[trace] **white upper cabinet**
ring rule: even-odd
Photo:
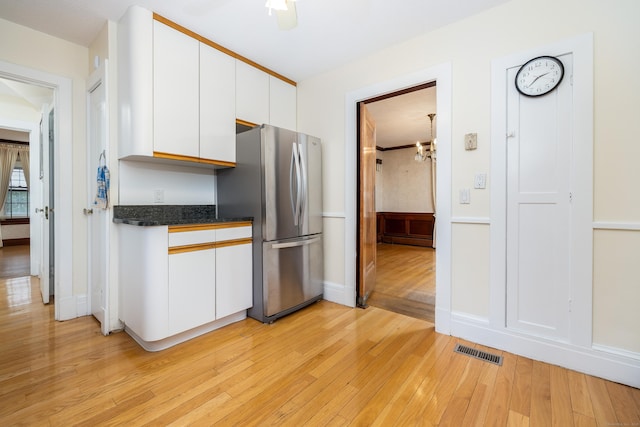
[[[269,76],[270,94],[269,100],[270,106],[270,124],[275,126],[292,130],[297,130],[297,119],[296,115],[297,97],[296,87],[284,81],[273,76]]]
[[[221,167],[235,166],[235,128],[237,119],[254,124],[265,123],[296,130],[296,87],[266,72],[213,47],[214,43],[201,38],[194,38],[191,33],[168,20],[138,6],[131,6],[119,22],[118,31],[118,87],[119,121],[119,155],[121,159],[147,158],[151,157],[198,163]]]
[[[207,45],[200,43],[200,151],[201,158],[235,163],[236,156],[235,147],[235,59]]]
[[[173,154],[191,157],[199,158],[199,141],[200,137],[199,124],[199,41],[154,20],[153,67],[153,86],[154,90],[153,107],[154,152]]]
[[[262,71],[242,61],[236,60],[236,118],[248,122],[258,125],[265,123],[270,124],[269,113],[269,75]]]

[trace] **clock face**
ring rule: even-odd
[[[562,80],[564,73],[564,67],[561,61],[555,57],[547,56],[541,56],[528,61],[517,71],[515,82],[517,90],[523,95],[533,97],[540,96],[548,93],[557,87]]]

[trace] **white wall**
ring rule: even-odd
[[[378,158],[382,159],[382,171],[376,173],[376,211],[383,212],[434,213],[431,192],[431,161],[418,162],[414,160],[416,149],[412,148],[402,149],[379,151],[377,153]]]
[[[473,178],[476,173],[490,172],[490,154],[491,60],[590,32],[594,33],[594,116],[595,146],[594,219],[608,227],[618,227],[617,233],[595,232],[593,342],[640,360],[640,311],[635,307],[640,298],[637,263],[612,259],[619,247],[629,254],[640,254],[640,240],[636,238],[640,225],[640,194],[634,186],[640,179],[637,161],[640,156],[640,146],[633,138],[637,118],[640,114],[640,79],[636,78],[640,70],[640,27],[636,24],[640,11],[640,2],[633,0],[602,2],[591,0],[513,0],[508,3],[376,53],[298,84],[298,128],[304,132],[322,137],[325,157],[324,209],[331,212],[345,212],[345,128],[345,96],[353,91],[445,63],[452,64],[452,176],[451,181],[452,215],[456,220],[452,227],[452,308],[475,319],[490,319],[490,282],[487,264],[464,260],[470,254],[461,248],[472,248],[486,263],[489,252],[490,202],[490,174],[485,190],[473,190]],[[355,254],[345,252],[345,220],[333,217],[326,220],[326,271],[334,288],[347,283],[344,263],[355,259]],[[463,136],[470,131],[478,134],[478,150],[464,151]],[[459,188],[471,188],[471,205],[457,204]]]
[[[212,169],[159,164],[148,162],[120,161],[120,197],[119,204],[124,205],[159,204],[174,205],[178,204],[193,205],[215,204],[215,194],[216,184],[215,173]],[[164,200],[157,203],[153,196],[157,190],[162,191]]]

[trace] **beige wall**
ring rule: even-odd
[[[60,172],[72,175],[72,219],[73,229],[69,231],[73,241],[73,294],[86,294],[87,262],[86,257],[87,223],[81,211],[86,202],[86,181],[84,177],[86,173],[86,85],[88,52],[87,48],[30,29],[5,20],[0,19],[0,59],[18,65],[72,79],[72,159],[73,169]]]
[[[640,296],[636,268],[628,263],[613,262],[601,255],[619,246],[632,253],[640,254],[640,243],[631,229],[640,225],[640,193],[635,186],[640,180],[640,170],[637,166],[640,146],[635,140],[635,124],[640,114],[638,99],[640,92],[640,26],[636,23],[640,12],[640,2],[633,0],[606,2],[591,0],[514,0],[490,10],[408,41],[302,82],[298,86],[298,124],[301,131],[323,138],[325,174],[324,197],[326,212],[345,212],[345,95],[359,89],[445,63],[452,65],[452,216],[458,218],[490,218],[490,154],[491,60],[589,32],[594,33],[594,128],[595,132],[594,191],[594,218],[598,221],[625,221],[630,231],[620,231],[604,242],[602,238],[595,239],[594,304],[594,342],[638,353],[638,346],[625,338],[640,335],[640,318],[636,306]],[[464,230],[455,224],[452,237],[452,269],[468,268],[464,273],[452,272],[453,284],[451,289],[453,308],[475,316],[489,316],[489,273],[486,265],[466,264],[464,247],[470,247],[480,254],[490,253],[488,226],[484,224],[464,224]],[[343,222],[333,218],[327,221],[326,251],[333,255],[327,258],[326,272],[335,282],[345,284],[343,259],[352,259],[354,255],[344,253]],[[463,135],[470,132],[478,133],[478,150],[464,151]],[[487,172],[487,190],[473,190],[473,175]],[[457,204],[459,188],[471,188],[471,205]],[[610,292],[605,303],[598,299],[610,288],[605,277],[617,277],[615,292]],[[613,318],[620,332],[608,336]],[[619,312],[637,313],[621,318]]]
[[[431,164],[429,160],[417,163],[414,159],[416,148],[408,148],[406,149],[388,150],[383,152],[377,151],[377,157],[383,161],[381,171],[376,173],[376,210],[380,212],[421,212],[433,213],[433,207],[431,196]]]

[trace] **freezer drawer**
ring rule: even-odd
[[[306,303],[311,302],[321,296],[323,291],[323,257],[322,234],[295,239],[269,242],[263,242],[263,293],[264,317],[270,317],[285,312],[289,312],[293,309]]]

